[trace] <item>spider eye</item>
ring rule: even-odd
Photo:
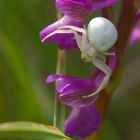
[[[117,39],[117,31],[115,27],[112,23],[112,22],[105,18],[101,17],[98,17],[93,19],[89,22],[88,27],[88,35],[90,43],[93,45],[96,50],[101,51],[106,51],[114,45]]]

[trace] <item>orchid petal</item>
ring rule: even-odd
[[[90,107],[82,108],[73,108],[69,116],[65,122],[65,132],[66,134],[77,138],[77,137],[83,139],[87,137],[93,133],[93,132],[98,131],[100,123],[100,115],[99,113],[94,106],[88,106]]]

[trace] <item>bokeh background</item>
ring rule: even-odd
[[[57,50],[56,44],[53,43],[46,46],[42,45],[39,38],[39,31],[49,24],[56,20],[56,13],[54,1],[50,0],[0,0],[0,122],[24,120],[25,121],[33,121],[48,124],[52,124],[53,118],[54,94],[54,84],[48,85],[45,84],[45,78],[50,74],[55,73],[56,69]],[[136,140],[140,139],[140,69],[140,49],[139,44],[136,44],[127,50],[124,59],[125,64],[123,77],[120,85],[113,94],[110,104],[105,123],[102,130],[101,140]],[[92,64],[82,62],[80,58],[80,52],[77,50],[72,50],[67,53],[67,73],[77,76],[88,76],[93,68]],[[114,7],[115,15],[117,20],[121,1]],[[100,12],[92,14],[87,21],[94,16],[100,15]]]

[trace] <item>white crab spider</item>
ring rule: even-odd
[[[67,34],[73,33],[78,46],[81,52],[81,57],[84,61],[88,62],[90,61],[106,75],[100,85],[96,91],[86,96],[83,96],[83,98],[86,98],[91,97],[95,95],[100,92],[103,88],[105,88],[109,81],[111,74],[111,69],[107,66],[105,62],[106,60],[106,55],[116,55],[113,53],[107,53],[106,51],[114,45],[117,39],[117,31],[115,27],[109,20],[102,17],[98,17],[94,18],[89,22],[87,30],[85,29],[69,25],[65,25],[60,27],[55,31],[46,36],[42,39],[42,41],[43,43],[46,39],[55,34],[60,34],[69,33]],[[81,35],[79,35],[78,32],[81,33],[83,34]]]

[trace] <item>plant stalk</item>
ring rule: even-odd
[[[58,96],[56,92],[55,96],[54,107],[54,112],[53,125],[58,127],[62,130],[63,130],[65,118],[65,106],[62,104],[58,102]],[[62,73],[61,74],[63,73],[64,75],[66,68],[66,54],[65,50],[62,50],[58,48],[57,58],[57,62],[56,73],[58,74]],[[58,10],[57,13],[57,19],[59,19],[63,16],[62,13],[61,14]],[[56,83],[56,87],[57,85],[59,81],[57,81]]]

